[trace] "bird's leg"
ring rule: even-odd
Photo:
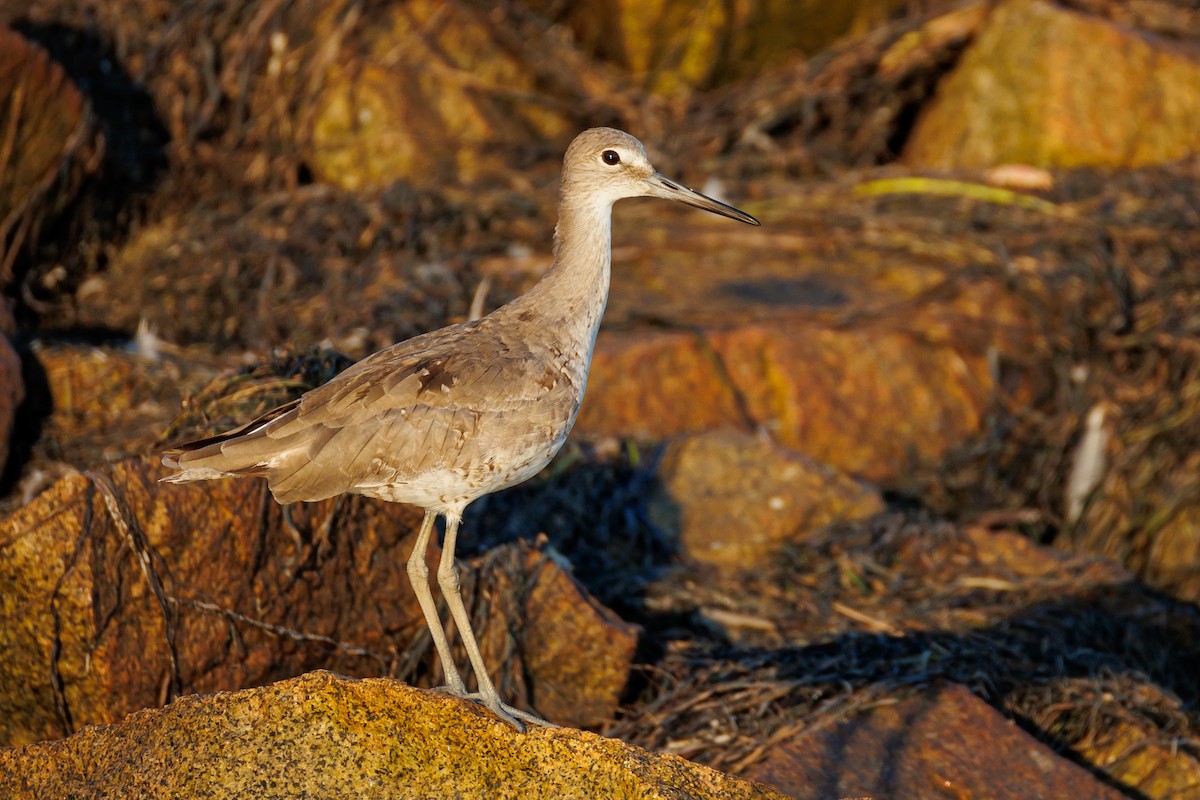
[[[460,588],[460,578],[454,555],[457,535],[461,517],[447,513],[444,542],[437,576],[438,582],[462,639],[479,686],[479,692],[468,696],[479,701],[497,716],[513,725],[518,731],[525,732],[523,721],[547,727],[558,727],[535,715],[522,711],[502,702],[489,676],[472,628],[470,618],[461,597]]]
[[[429,584],[428,576],[429,572],[426,562],[426,552],[436,518],[436,513],[426,512],[421,525],[415,545],[407,565],[408,576],[422,610],[442,667],[446,682],[446,691],[456,696],[467,696],[466,687],[455,666],[445,632],[439,617]]]
[[[299,572],[299,566],[303,563],[306,549],[305,538],[292,518],[291,513],[291,504],[280,505],[283,528],[290,535],[293,541],[295,550],[294,555],[294,559],[296,566],[296,572]]]

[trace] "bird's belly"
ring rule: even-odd
[[[424,469],[397,472],[379,480],[354,487],[357,493],[387,501],[412,504],[436,512],[459,512],[474,499],[524,482],[542,470],[560,449],[570,429],[570,425],[564,425],[558,430],[546,430],[542,435],[514,441],[512,437],[497,437],[496,441],[476,440],[451,463],[431,464]]]

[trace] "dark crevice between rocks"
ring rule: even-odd
[[[46,50],[86,97],[104,138],[104,154],[96,174],[86,183],[74,200],[45,226],[37,242],[29,246],[14,268],[17,321],[23,330],[35,329],[45,314],[57,315],[82,281],[107,265],[107,246],[122,239],[139,215],[141,204],[167,174],[169,136],[146,89],[123,69],[113,46],[100,32],[53,23],[43,24],[24,19],[13,22],[13,28]]]
[[[41,437],[44,424],[53,411],[53,399],[45,372],[27,343],[19,340],[13,344],[21,363],[21,376],[25,389],[25,397],[17,409],[11,434],[7,461],[0,470],[0,514],[6,514],[22,506],[26,502],[18,488],[24,467],[33,454],[35,445]]]

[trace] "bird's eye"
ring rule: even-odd
[[[613,150],[605,150],[602,154],[602,158],[605,163],[611,166],[620,163],[621,159],[619,154]]]

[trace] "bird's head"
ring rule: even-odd
[[[561,190],[564,202],[594,202],[609,207],[620,198],[650,196],[679,201],[724,216],[754,225],[761,224],[753,216],[693,190],[662,175],[652,165],[641,142],[629,134],[613,128],[592,128],[580,133],[569,146],[564,159]]]

